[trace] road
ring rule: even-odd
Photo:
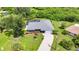
[[[49,33],[45,32],[47,33],[42,34],[44,35],[44,39],[43,39],[42,43],[41,43],[39,48],[38,51],[50,51],[53,41],[53,36],[54,38],[53,34]]]

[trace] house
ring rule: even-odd
[[[67,28],[66,27],[66,31],[70,32],[72,36],[73,35],[79,35],[79,24],[76,24],[71,26]]]
[[[31,20],[33,21],[28,21],[26,26],[26,30],[30,32],[36,31],[45,32],[47,31],[48,32],[52,33],[52,28],[53,30],[52,24],[50,20]]]

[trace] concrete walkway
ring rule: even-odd
[[[53,35],[49,33],[44,33],[43,36],[44,34],[44,38],[38,50],[39,51],[50,51],[53,41]]]

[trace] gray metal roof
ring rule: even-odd
[[[31,30],[40,29],[42,31],[52,31],[52,25],[50,21],[51,20],[36,20],[32,21],[29,21],[27,25],[26,26],[27,30]]]

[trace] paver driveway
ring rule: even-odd
[[[50,51],[53,41],[53,37],[54,37],[50,32],[46,32],[42,35],[44,35],[44,39],[43,39],[42,43],[41,43],[39,48],[38,51]]]

